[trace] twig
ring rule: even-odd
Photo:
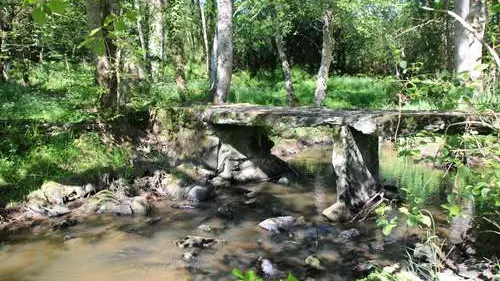
[[[470,24],[469,24],[460,16],[452,11],[436,9],[425,6],[420,8],[421,9],[434,12],[445,13],[452,17],[457,21],[468,31],[484,46],[493,58],[496,64],[498,69],[500,70],[500,58],[496,51],[483,40],[482,36],[479,35]]]
[[[419,28],[434,22],[439,22],[439,19],[431,19],[433,20],[429,20],[423,23],[410,28],[405,30],[398,34],[393,37],[396,38],[397,38],[405,34],[406,33]]]

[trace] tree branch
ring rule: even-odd
[[[457,14],[452,11],[436,9],[424,6],[425,7],[421,7],[421,9],[429,11],[443,13],[447,14],[452,17],[457,21],[477,39],[488,51],[493,58],[497,66],[497,69],[500,70],[500,58],[499,56],[493,48],[487,44],[479,34],[475,31],[471,25],[467,23],[464,19]]]

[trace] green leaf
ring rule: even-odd
[[[232,275],[241,279],[244,279],[245,277],[243,273],[242,273],[240,269],[233,269],[232,271]]]
[[[402,69],[406,69],[408,65],[407,61],[403,60],[402,59],[399,63],[399,65]]]
[[[250,270],[246,272],[245,278],[247,278],[244,280],[249,280],[254,281],[256,278],[255,272],[251,270]]]
[[[123,19],[121,18],[116,18],[118,19],[114,21],[114,28],[115,30],[120,32],[121,31],[127,30],[126,29],[126,25]]]
[[[404,207],[400,207],[399,210],[400,212],[406,215],[410,214],[409,213],[408,208]]]
[[[32,13],[32,17],[36,23],[41,24],[45,24],[47,21],[47,16],[45,12],[42,7],[43,6],[39,6],[35,8]]]
[[[385,226],[384,226],[382,230],[383,234],[386,236],[390,235],[392,231],[392,230],[394,227],[394,225],[389,224]]]
[[[65,2],[61,0],[51,0],[49,1],[48,1],[47,5],[52,13],[60,14],[64,14],[67,6]]]
[[[287,278],[286,281],[299,281],[297,278],[290,273],[289,273]]]

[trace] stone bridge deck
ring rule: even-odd
[[[225,105],[195,108],[201,120],[211,124],[247,126],[270,126],[277,129],[284,128],[326,126],[350,126],[365,134],[379,133],[377,134],[393,133],[399,125],[399,130],[406,132],[422,129],[433,131],[445,131],[450,124],[462,123],[474,114],[458,111],[404,111],[374,110],[333,110],[321,108],[302,107],[292,108],[235,104],[233,105]]]
[[[475,118],[474,114],[457,111],[400,111],[368,110],[334,110],[302,107],[296,108],[274,107],[236,104],[204,107],[174,108],[177,117],[193,119],[211,128],[210,138],[216,138],[217,145],[212,145],[204,155],[216,155],[213,166],[219,176],[227,180],[273,178],[272,169],[262,164],[270,161],[259,161],[263,159],[269,159],[271,143],[265,134],[266,130],[258,129],[264,127],[271,127],[275,129],[283,129],[301,127],[326,126],[332,127],[334,139],[332,158],[332,163],[337,179],[337,202],[322,213],[331,220],[346,219],[370,202],[380,189],[379,178],[379,135],[402,135],[422,130],[447,132],[461,130]],[[498,114],[494,113],[490,116],[483,116],[480,118],[491,118],[498,121]],[[256,177],[257,173],[263,177]],[[497,130],[499,124],[495,124]]]

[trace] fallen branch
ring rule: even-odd
[[[479,35],[470,24],[469,24],[461,17],[457,14],[452,11],[436,9],[425,6],[420,8],[429,11],[438,12],[447,14],[452,17],[457,21],[467,30],[472,33],[475,38],[485,47],[493,58],[496,64],[498,69],[500,70],[500,58],[496,51],[483,40],[482,36]]]

